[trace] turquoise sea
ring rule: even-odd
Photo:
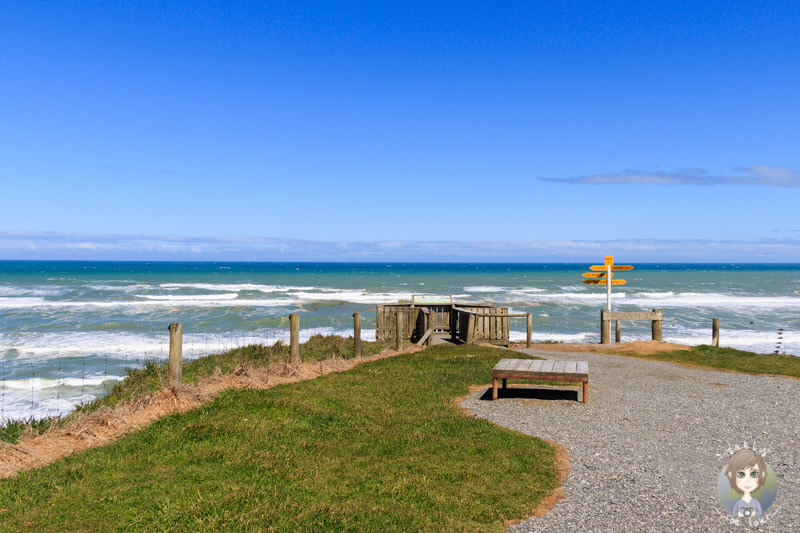
[[[66,413],[76,405],[100,396],[125,375],[125,368],[168,357],[168,323],[183,322],[185,357],[192,358],[223,349],[251,343],[269,343],[288,338],[288,314],[300,312],[302,339],[314,333],[352,335],[352,313],[364,313],[363,338],[374,339],[375,304],[409,300],[413,294],[452,294],[457,301],[499,303],[517,312],[533,312],[535,341],[599,342],[599,310],[606,305],[606,287],[584,285],[582,276],[590,264],[213,263],[0,261],[0,421]],[[721,318],[721,345],[765,353],[782,352],[800,356],[800,264],[636,264],[634,271],[617,273],[628,284],[613,287],[612,308],[621,311],[664,309],[664,341],[696,345],[710,343],[712,318]],[[649,322],[623,324],[623,341],[649,339]],[[512,320],[511,339],[525,339],[525,320]]]

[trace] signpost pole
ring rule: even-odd
[[[611,263],[607,265],[607,276],[606,280],[607,288],[607,309],[611,312],[611,288],[612,268]]]

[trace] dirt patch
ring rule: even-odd
[[[333,359],[295,364],[278,364],[265,368],[254,368],[240,367],[234,374],[210,376],[195,384],[174,388],[170,387],[119,405],[112,409],[100,409],[84,416],[79,416],[63,427],[53,426],[41,435],[35,434],[24,435],[16,445],[0,441],[0,478],[6,478],[24,470],[41,467],[71,454],[113,442],[127,433],[141,429],[163,416],[188,411],[214,399],[221,392],[231,389],[247,389],[262,390],[281,384],[292,383],[312,379],[322,375],[349,370],[358,364],[394,356],[400,353],[413,353],[425,348],[413,345],[401,351],[386,349],[379,354],[357,360]]]
[[[541,500],[531,512],[529,516],[524,518],[511,520],[504,523],[506,527],[525,521],[531,517],[539,517],[544,515],[552,509],[565,495],[562,487],[567,477],[570,468],[569,463],[570,457],[566,448],[558,443],[547,439],[540,439],[547,442],[555,448],[555,465],[558,471],[559,477],[559,486],[554,489],[548,496]],[[454,399],[456,406],[469,417],[477,418],[473,411],[461,405],[466,399],[470,395],[480,390],[484,390],[492,388],[490,384],[470,386],[468,394]]]
[[[580,343],[538,343],[531,346],[535,349],[564,352],[588,352],[613,354],[618,353],[631,353],[639,355],[647,355],[678,350],[689,350],[692,346],[654,341],[636,341],[634,342],[628,342],[608,344]],[[525,343],[510,344],[510,348],[517,349],[523,349],[527,347]]]
[[[554,441],[542,439],[554,446],[556,453],[555,461],[559,474],[559,486],[552,491],[550,495],[540,501],[534,509],[531,516],[536,517],[544,516],[548,512],[561,500],[566,496],[563,490],[563,485],[566,480],[569,470],[569,461],[570,457],[566,448]],[[520,522],[525,520],[521,520],[517,522]]]

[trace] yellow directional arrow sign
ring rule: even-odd
[[[605,279],[607,274],[606,272],[587,272],[582,274],[583,277],[590,278],[601,278]],[[611,276],[613,279],[614,275],[612,272]]]
[[[611,265],[611,271],[625,271],[632,270],[635,268],[631,265]],[[608,265],[592,265],[588,268],[593,271],[601,271],[605,272],[608,268]]]
[[[587,284],[598,285],[606,285],[608,280],[604,278],[602,279],[591,279],[583,280],[583,283]],[[620,279],[610,279],[611,285],[622,285],[627,283],[626,280]]]

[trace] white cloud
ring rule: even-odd
[[[766,239],[755,241],[735,241],[642,239],[597,241],[567,240],[467,242],[461,241],[339,241],[331,242],[289,239],[241,237],[203,237],[48,233],[0,232],[0,259],[82,260],[307,261],[505,262],[588,262],[600,260],[605,255],[615,255],[628,262],[800,262],[800,239]]]
[[[702,169],[689,169],[673,172],[626,170],[617,173],[597,174],[567,178],[540,178],[545,181],[570,184],[614,185],[627,184],[670,185],[727,186],[759,186],[782,187],[800,187],[800,172],[791,169],[766,165],[762,165],[738,170],[738,175],[716,175]]]

